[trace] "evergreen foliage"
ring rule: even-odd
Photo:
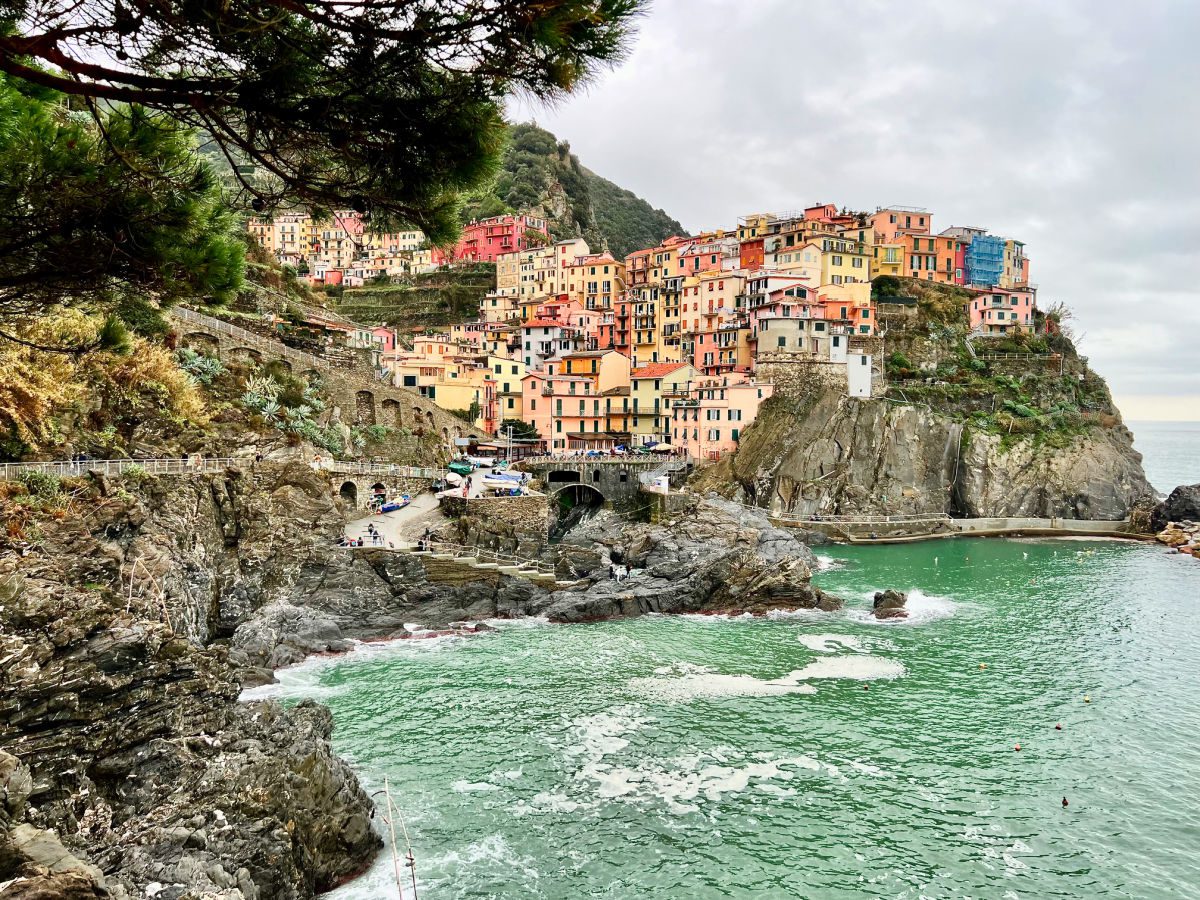
[[[14,328],[67,303],[93,310],[112,310],[141,334],[162,332],[147,298],[162,304],[199,296],[220,303],[232,297],[241,285],[245,247],[211,170],[197,160],[191,136],[171,119],[138,107],[113,107],[99,115],[98,121],[68,110],[59,96],[0,74],[0,327]]]
[[[183,4],[141,0],[13,0],[0,8],[0,72],[88,100],[94,115],[103,118],[96,101],[129,103],[164,113],[209,136],[261,208],[286,197],[319,209],[354,208],[386,230],[402,223],[418,226],[438,243],[455,235],[459,192],[473,188],[494,173],[503,142],[502,100],[515,91],[550,100],[567,92],[602,66],[620,59],[643,0],[413,0],[337,3],[326,0],[195,0]],[[244,162],[260,168],[264,178],[244,177]]]

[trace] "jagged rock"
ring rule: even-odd
[[[813,553],[790,532],[772,526],[764,514],[717,498],[700,500],[688,514],[659,525],[631,524],[610,518],[597,519],[569,533],[568,542],[598,556],[601,564],[572,589],[555,593],[532,607],[556,621],[571,622],[654,613],[715,612],[763,612],[774,609],[804,608],[837,609],[842,601],[810,585]],[[631,570],[630,578],[619,582],[609,577],[609,566],[615,562]]]
[[[1200,484],[1177,486],[1166,499],[1153,508],[1150,518],[1150,528],[1152,532],[1158,532],[1165,528],[1169,522],[1180,522],[1186,520],[1200,523]]]
[[[909,612],[904,608],[908,599],[906,594],[892,589],[874,593],[872,614],[878,619],[906,618]]]
[[[274,703],[238,706],[239,687],[223,647],[202,647],[176,633],[168,622],[180,608],[97,588],[72,585],[72,572],[104,572],[109,562],[105,543],[65,533],[61,540],[97,555],[83,560],[52,555],[0,559],[0,567],[25,566],[19,577],[3,572],[4,601],[0,611],[0,744],[6,748],[0,759],[0,882],[23,878],[5,888],[5,897],[88,897],[96,895],[99,870],[108,871],[108,891],[140,898],[149,884],[163,884],[162,896],[277,899],[310,897],[365,866],[381,844],[369,825],[373,806],[346,765],[331,754],[329,712],[309,703],[288,711]]]

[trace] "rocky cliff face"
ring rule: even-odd
[[[556,621],[571,622],[655,613],[760,613],[775,609],[838,609],[843,602],[810,585],[814,554],[798,539],[801,533],[774,528],[763,514],[713,497],[698,500],[685,512],[662,524],[633,524],[605,515],[571,531],[559,567],[580,580],[574,588],[556,593],[532,604],[532,609]],[[630,569],[635,574],[626,581],[610,578],[610,565]]]
[[[326,710],[308,703],[289,711],[274,703],[236,704],[239,689],[223,648],[199,648],[129,598],[99,585],[78,588],[48,577],[45,568],[27,573],[12,570],[0,578],[0,657],[5,660],[0,676],[0,777],[7,821],[0,830],[0,882],[9,882],[4,897],[158,897],[239,900],[310,897],[364,868],[381,842],[369,825],[373,807],[349,769],[330,752],[331,721]]]
[[[1025,434],[1017,439],[973,430],[970,425],[923,405],[907,405],[883,400],[851,399],[828,390],[809,404],[778,397],[767,403],[735,453],[700,475],[698,486],[735,496],[774,511],[834,514],[890,514],[944,512],[961,517],[1023,516],[1113,520],[1125,518],[1137,503],[1152,494],[1128,430],[1118,423],[1108,428],[1094,427],[1050,443]]]

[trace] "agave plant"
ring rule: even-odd
[[[271,376],[251,376],[247,381],[246,389],[248,393],[254,393],[273,400],[277,397],[280,391],[280,385]]]

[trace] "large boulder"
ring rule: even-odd
[[[1151,513],[1150,526],[1153,532],[1160,532],[1171,522],[1181,522],[1185,521],[1200,522],[1200,484],[1177,486],[1166,499],[1155,506]]]
[[[572,588],[548,596],[535,610],[556,621],[573,622],[656,613],[759,613],[782,609],[838,609],[843,602],[810,584],[814,555],[792,532],[772,526],[763,512],[713,497],[697,498],[689,510],[662,524],[629,523],[612,518],[599,518],[570,532],[567,543],[583,550],[568,550],[574,557],[583,552],[596,556],[602,564]],[[620,581],[609,577],[610,561],[630,573]]]
[[[905,608],[908,596],[902,592],[891,589],[874,593],[872,614],[878,619],[906,618],[909,612]]]

